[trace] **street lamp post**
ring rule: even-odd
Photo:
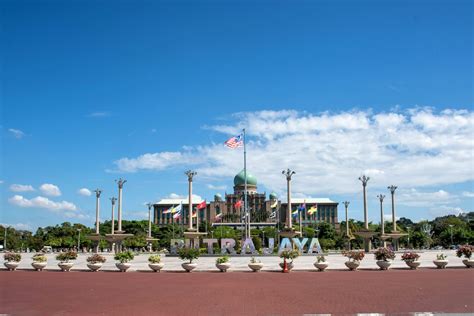
[[[368,218],[367,205],[366,188],[367,184],[370,179],[371,178],[364,175],[358,178],[362,182],[363,188],[363,197],[364,215],[364,226],[367,231],[369,227],[368,224]]]
[[[77,229],[78,233],[78,238],[77,247],[79,253],[80,245],[80,235],[81,229],[79,229],[81,228]]]
[[[114,211],[115,203],[117,200],[117,198],[114,197],[110,198],[110,199],[112,207],[111,218],[111,234],[113,235],[115,232],[115,226]]]
[[[188,214],[189,212],[188,219],[189,217],[188,229],[189,231],[193,231],[192,212],[192,185],[193,177],[197,175],[197,172],[190,170],[189,170],[184,173],[187,175],[188,179]],[[197,220],[198,222],[198,217]],[[198,230],[198,225],[197,228]]]
[[[385,239],[384,222],[383,205],[383,201],[385,197],[385,195],[381,194],[376,196],[379,198],[380,204],[381,223],[381,239],[383,242],[383,247],[386,247],[386,243],[384,237]]]
[[[407,244],[407,248],[409,248],[410,242],[410,231],[411,227],[409,226],[407,226],[407,230],[408,234],[407,238],[408,238]]]
[[[115,182],[118,184],[118,190],[119,188],[118,195],[118,226],[117,231],[120,235],[121,234],[123,233],[122,228],[122,192],[123,186],[127,181],[127,180],[120,178]]]
[[[101,189],[97,189],[93,191],[96,193],[96,234],[99,235],[99,227],[100,223],[99,221],[100,203],[100,196],[102,192],[102,190]]]
[[[348,250],[350,250],[350,241],[349,230],[348,213],[348,207],[350,203],[349,201],[344,201],[343,203],[345,207],[345,211],[346,227],[346,235],[348,239]]]
[[[454,242],[453,244],[453,228],[452,230],[453,226],[452,224],[449,225],[450,229],[451,242],[451,246],[453,246]]]
[[[4,249],[2,250],[6,251],[7,249],[7,230],[8,226],[4,226],[4,238],[3,247]]]
[[[153,205],[153,203],[148,203],[146,204],[148,207],[148,238],[151,238],[151,209]]]
[[[289,230],[290,229],[292,228],[292,224],[291,213],[292,212],[291,207],[291,178],[296,173],[288,168],[286,171],[284,169],[282,172],[283,175],[285,175],[287,182],[287,206],[286,225]]]
[[[392,217],[392,231],[393,233],[397,231],[396,221],[395,210],[394,197],[395,191],[397,188],[397,186],[392,185],[387,187],[390,190],[391,194],[391,199]]]

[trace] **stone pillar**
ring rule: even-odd
[[[392,216],[392,231],[393,233],[397,231],[396,218],[395,212],[394,197],[395,190],[397,189],[397,186],[392,185],[388,187],[391,193],[391,198]]]
[[[193,230],[192,210],[192,184],[193,178],[197,173],[197,172],[190,170],[189,170],[185,172],[188,178],[188,212],[189,214],[188,219],[189,217],[188,231],[193,231],[194,229]],[[198,226],[197,229],[198,231]]]
[[[366,189],[367,183],[369,180],[371,178],[364,175],[358,178],[362,182],[363,188],[363,195],[364,215],[364,227],[367,232],[369,230],[368,221],[368,217],[367,204]],[[371,250],[371,241],[370,243],[371,237],[367,237],[363,240],[365,240],[365,251],[368,252]]]
[[[113,236],[115,229],[115,225],[114,221],[115,221],[114,215],[114,211],[115,203],[117,199],[115,197],[111,197],[113,198],[110,198],[112,206],[111,221],[111,233]]]
[[[118,179],[120,180],[116,180],[116,182],[118,185],[119,192],[118,193],[118,226],[117,231],[118,233],[122,233],[122,191],[124,183],[125,183],[128,181],[121,178]]]
[[[153,237],[151,235],[151,226],[152,228],[151,221],[151,209],[153,205],[152,203],[149,203],[147,204],[148,208],[148,238],[149,238]]]
[[[350,242],[349,228],[348,215],[348,207],[350,203],[349,201],[344,201],[343,203],[345,207],[345,212],[346,230],[346,235],[348,240],[348,244],[347,245],[349,251],[351,249]]]
[[[291,229],[292,227],[292,216],[291,211],[292,213],[291,196],[291,177],[296,173],[288,168],[285,172],[283,169],[282,174],[286,176],[287,182],[287,207],[286,224],[287,228]]]
[[[377,196],[379,198],[380,204],[381,223],[381,238],[383,242],[383,247],[386,247],[386,244],[385,239],[383,239],[385,235],[384,226],[384,222],[383,205],[383,201],[385,197],[386,196],[381,194]]]
[[[99,218],[100,200],[100,196],[102,192],[100,189],[96,189],[94,192],[96,193],[96,232],[97,236],[100,232],[99,231],[99,227],[100,223]]]

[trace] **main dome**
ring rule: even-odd
[[[234,178],[234,186],[244,186],[245,184],[245,177],[244,170],[243,170],[237,174]],[[247,185],[250,185],[257,186],[257,179],[247,171]]]

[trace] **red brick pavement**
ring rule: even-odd
[[[412,312],[474,312],[474,269],[423,269],[419,270],[361,271],[294,272],[287,274],[272,272],[231,272],[227,273],[211,272],[182,273],[176,272],[159,273],[133,272],[124,273],[114,272],[71,272],[67,273],[48,271],[38,272],[30,271],[0,272],[1,293],[0,298],[0,314],[4,313],[16,315],[296,315],[320,313],[345,314],[363,312],[375,312],[401,315]]]

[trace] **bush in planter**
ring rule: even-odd
[[[56,258],[58,261],[63,262],[70,262],[68,261],[77,259],[78,253],[74,251],[66,251],[68,252],[63,252],[57,255]]]
[[[106,258],[104,256],[97,254],[93,254],[86,259],[88,263],[96,264],[97,263],[104,263],[106,262]]]
[[[325,263],[326,261],[326,259],[324,255],[320,255],[316,257],[316,262],[319,263]]]
[[[350,260],[348,261],[354,261],[358,262],[362,260],[363,259],[365,255],[364,251],[343,251],[342,254]]]
[[[406,262],[413,262],[418,260],[420,256],[420,255],[414,252],[406,252],[402,255],[401,259]]]
[[[385,247],[381,247],[377,249],[374,254],[376,260],[381,261],[386,261],[395,259],[396,256],[393,250],[390,249]]]
[[[129,250],[129,251],[122,252],[115,254],[114,259],[120,262],[121,263],[127,263],[132,260],[134,259],[134,254],[133,252]]]
[[[21,254],[15,253],[5,253],[4,256],[4,260],[8,262],[20,262],[21,260]]]
[[[32,257],[32,260],[35,262],[47,262],[47,258],[44,254],[40,253],[38,253],[36,254]]]
[[[299,255],[299,251],[295,250],[285,250],[281,252],[279,256],[284,259],[286,260],[290,260],[290,263],[292,263],[294,259],[298,257]]]
[[[250,262],[250,263],[254,264],[252,263],[261,263],[261,261],[260,260],[255,258],[256,257],[251,257]]]
[[[458,248],[456,252],[457,257],[462,257],[463,255],[466,259],[470,259],[474,250],[474,246],[466,244]]]
[[[216,264],[221,264],[229,262],[229,256],[225,255],[221,257],[218,257],[216,260]]]
[[[156,254],[157,255],[153,255],[149,256],[148,261],[149,262],[153,264],[156,264],[161,262],[161,256]]]
[[[200,253],[199,249],[193,248],[180,248],[178,252],[179,258],[182,260],[189,260],[189,263],[192,263],[192,260],[197,259],[199,258],[200,254]]]
[[[445,260],[447,259],[447,255],[443,254],[437,254],[436,257],[437,259],[435,260]]]

